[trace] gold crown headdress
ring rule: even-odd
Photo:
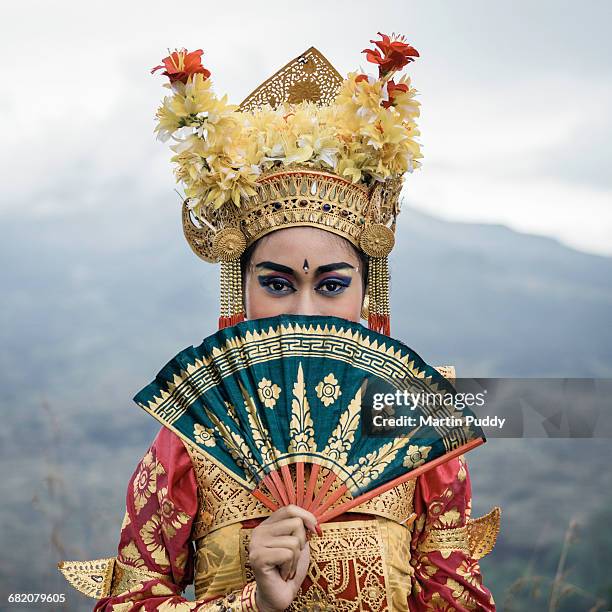
[[[420,166],[421,151],[414,137],[420,135],[415,122],[420,110],[408,75],[395,80],[394,75],[420,54],[401,37],[380,34],[375,49],[366,49],[367,60],[378,65],[378,77],[354,72],[344,80],[320,52],[311,48],[289,63],[251,93],[239,106],[228,104],[227,97],[217,98],[211,87],[210,72],[201,65],[202,50],[173,52],[151,71],[164,69],[172,95],[165,97],[157,112],[159,140],[172,140],[176,177],[185,187],[182,215],[184,234],[192,250],[207,262],[221,262],[221,302],[219,329],[244,320],[240,257],[246,248],[267,233],[285,227],[304,225],[318,227],[343,236],[368,256],[369,266],[367,319],[369,328],[389,335],[390,323],[387,256],[393,248],[403,175]]]

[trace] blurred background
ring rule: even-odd
[[[182,236],[180,210],[166,145],[154,140],[154,112],[166,91],[150,71],[174,47],[202,48],[216,90],[236,103],[284,64],[314,44],[343,74],[367,65],[361,52],[378,32],[403,32],[422,56],[408,69],[420,94],[423,167],[407,178],[395,249],[391,255],[392,335],[403,340],[432,365],[454,364],[459,377],[612,377],[612,40],[609,34],[612,4],[605,1],[425,1],[247,2],[24,2],[4,5],[0,41],[3,63],[0,91],[2,190],[0,196],[0,402],[1,408],[0,609],[42,609],[46,606],[7,604],[9,592],[66,593],[67,610],[90,610],[94,603],[69,587],[55,567],[58,560],[115,556],[128,480],[159,428],[131,399],[173,355],[216,331],[219,268],[196,259]],[[476,517],[498,504],[504,510],[497,546],[480,564],[500,610],[607,610],[612,608],[612,445],[609,440],[494,440],[469,456]]]

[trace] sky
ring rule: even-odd
[[[420,121],[423,167],[407,177],[403,203],[444,219],[504,224],[518,231],[549,236],[584,252],[612,255],[612,36],[612,2],[508,1],[411,0],[276,2],[116,2],[24,2],[3,5],[0,48],[4,62],[0,90],[2,188],[0,194],[0,215],[18,214],[28,223],[42,215],[80,214],[101,207],[123,211],[134,223],[139,213],[155,214],[155,206],[179,206],[167,146],[153,137],[155,109],[166,92],[163,78],[149,72],[173,48],[204,49],[203,64],[210,69],[215,90],[237,103],[278,69],[312,45],[318,48],[343,75],[362,66],[372,72],[361,52],[378,32],[402,32],[422,56],[408,67],[422,104]]]

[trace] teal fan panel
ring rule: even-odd
[[[377,487],[478,437],[484,438],[482,430],[477,426],[420,425],[387,435],[374,435],[364,425],[371,418],[373,393],[403,390],[449,397],[455,389],[437,370],[427,364],[403,342],[372,331],[360,324],[336,317],[313,315],[281,315],[240,323],[209,336],[197,347],[191,346],[181,351],[163,367],[152,382],[136,394],[134,401],[158,420],[203,453],[247,488],[252,489],[270,472],[297,462],[317,463],[335,472],[354,497]],[[417,423],[427,422],[427,416],[446,423],[472,415],[469,409],[456,410],[453,405],[438,403],[431,407],[423,405],[409,411]]]

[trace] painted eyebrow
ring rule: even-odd
[[[287,266],[270,261],[264,261],[259,263],[254,267],[259,268],[266,268],[285,273],[295,276],[295,273],[293,269]],[[327,272],[336,270],[349,268],[354,269],[354,266],[346,262],[336,262],[317,267],[314,274],[317,275]]]

